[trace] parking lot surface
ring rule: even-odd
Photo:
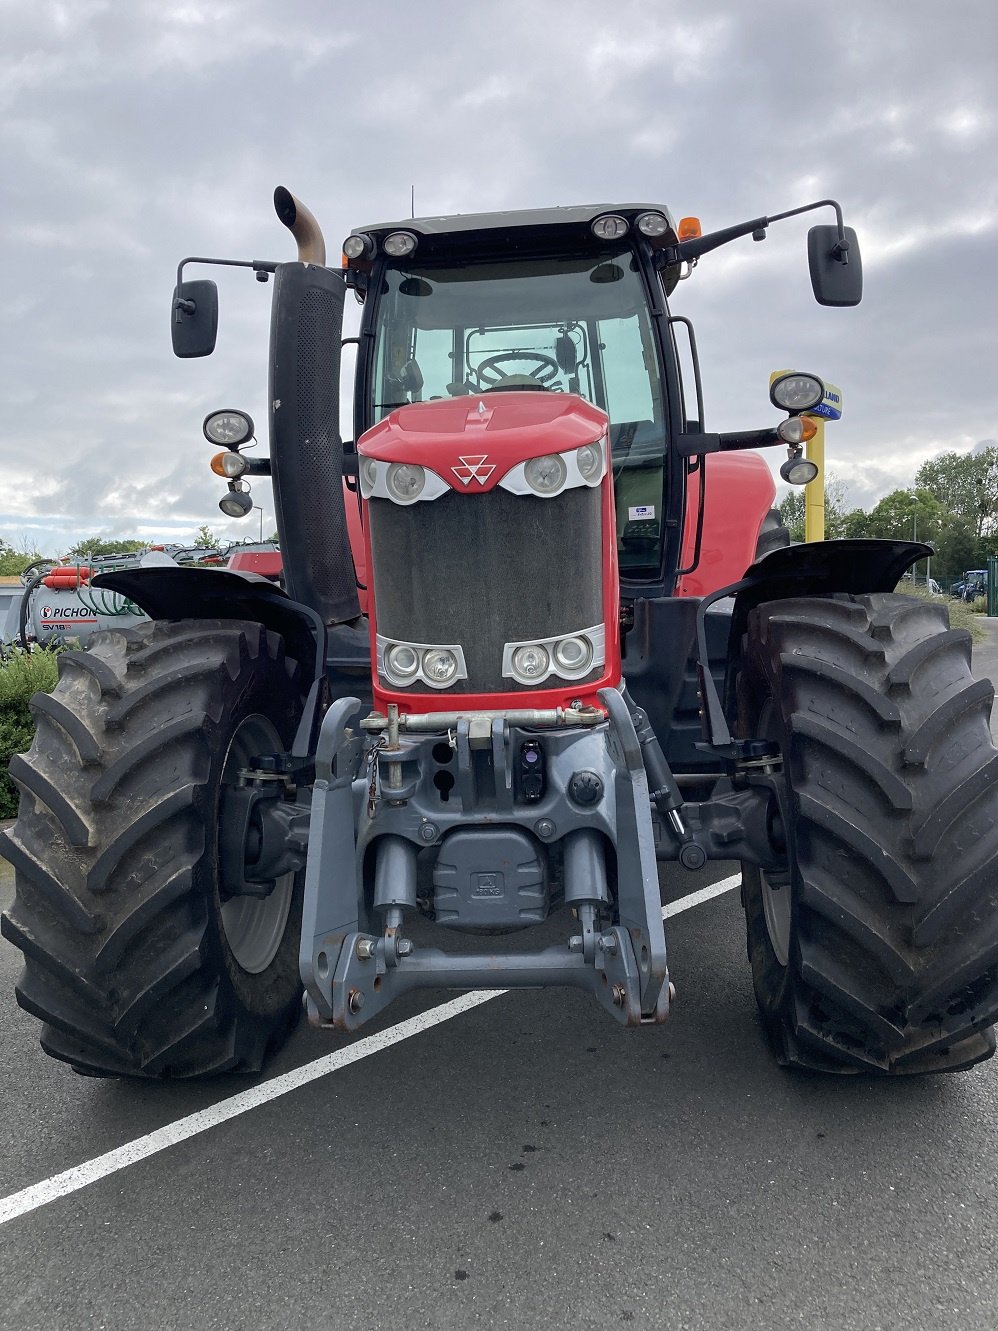
[[[955,1076],[892,1081],[787,1074],[775,1067],[755,1017],[734,865],[713,865],[708,875],[663,868],[671,972],[679,997],[667,1025],[625,1033],[581,993],[509,993],[467,1006],[445,993],[410,996],[353,1041],[300,1028],[262,1077],[185,1085],[144,1085],[80,1078],[40,1052],[36,1024],[12,999],[20,954],[0,942],[0,1200],[0,1326],[27,1330],[57,1325],[117,1328],[434,1327],[874,1328],[994,1328],[998,1323],[994,1252],[998,1236],[998,1059]],[[998,674],[994,627],[977,655],[977,674]],[[0,905],[11,899],[11,873],[0,863]],[[69,1188],[59,1177],[82,1166],[91,1172]]]

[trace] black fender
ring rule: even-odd
[[[176,566],[155,566],[124,569],[100,574],[92,579],[93,586],[105,587],[129,598],[153,619],[174,621],[195,618],[246,620],[259,623],[284,637],[289,654],[301,663],[311,683],[293,752],[298,755],[314,753],[326,675],[326,627],[316,611],[292,598],[262,575],[217,569]]]
[[[798,544],[776,549],[751,565],[741,580],[702,599],[697,614],[698,666],[706,741],[721,755],[736,757],[736,745],[728,728],[727,717],[732,715],[740,646],[750,612],[760,603],[782,599],[835,593],[858,594],[893,591],[904,573],[919,560],[931,556],[935,550],[924,543],[892,540],[850,539]],[[705,614],[711,605],[726,597],[734,597],[723,697],[723,703],[707,666]]]

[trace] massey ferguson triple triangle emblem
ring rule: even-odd
[[[463,465],[451,467],[452,471],[465,486],[469,485],[472,480],[476,480],[484,486],[495,469],[495,465],[485,465],[487,461],[487,455],[460,457],[459,462]]]

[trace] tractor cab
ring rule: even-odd
[[[356,437],[400,407],[414,403],[516,392],[576,394],[603,411],[609,419],[616,512],[617,556],[624,581],[657,581],[676,569],[684,486],[669,484],[670,440],[686,428],[658,260],[677,239],[673,220],[664,208],[630,205],[612,208],[596,206],[404,221],[358,228],[344,243],[345,278],[365,303],[355,396]],[[668,272],[670,290],[679,274],[674,267]]]

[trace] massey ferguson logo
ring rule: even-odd
[[[487,455],[460,457],[459,461],[461,465],[452,467],[452,471],[466,487],[475,479],[484,486],[488,481],[495,469],[495,465],[487,465]]]

